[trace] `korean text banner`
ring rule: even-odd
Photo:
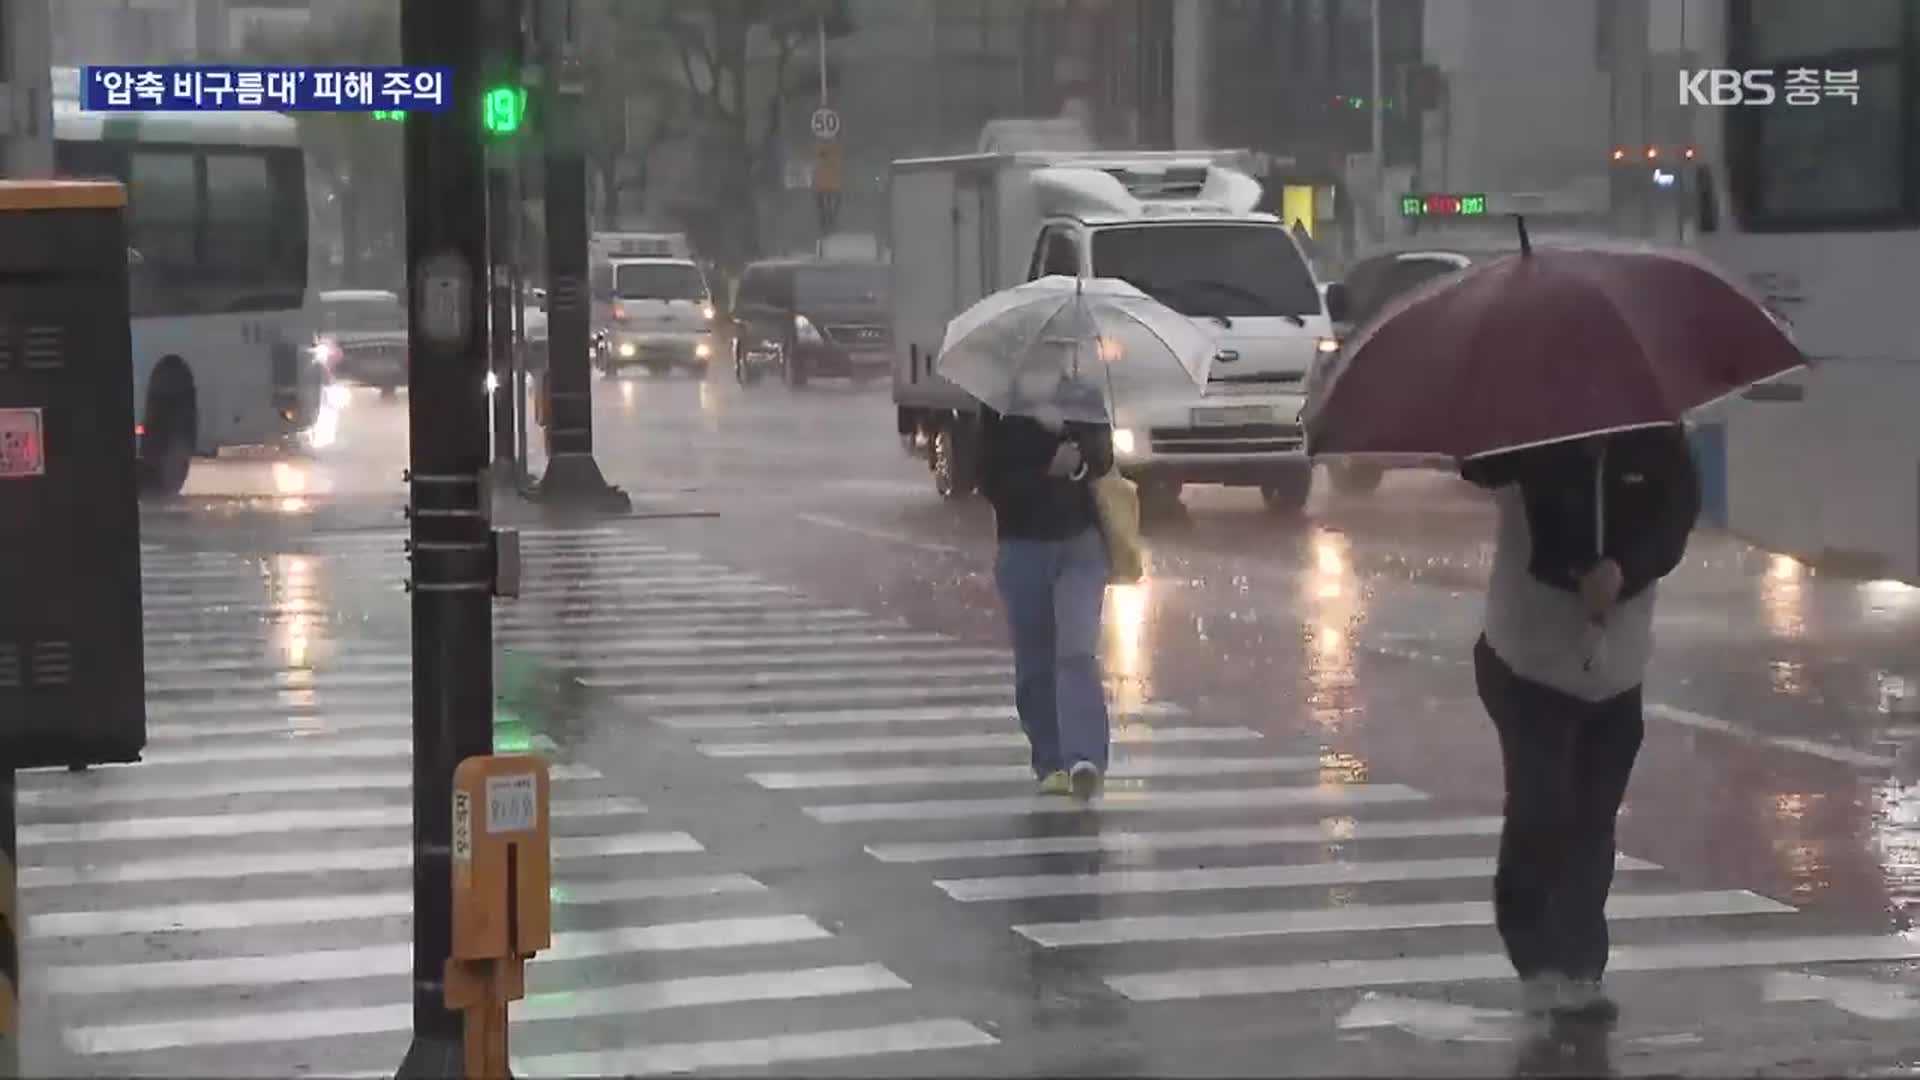
[[[216,65],[116,65],[83,68],[80,103],[84,111],[174,111],[370,112],[374,111],[435,112],[447,109],[452,69],[387,66],[316,66],[282,67]]]

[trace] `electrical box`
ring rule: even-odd
[[[140,548],[123,187],[112,182],[0,181],[0,770],[137,761],[146,743]]]

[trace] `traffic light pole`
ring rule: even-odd
[[[512,141],[492,146],[488,153],[487,198],[490,314],[488,319],[491,362],[493,454],[497,483],[517,485],[519,478],[516,431],[521,402],[515,360],[513,274],[517,256],[515,244],[518,218],[515,208],[514,173],[510,166],[517,160],[520,132],[508,133]],[[520,86],[523,52],[521,0],[491,0],[487,16],[490,85]]]
[[[518,483],[519,464],[516,458],[519,402],[514,326],[514,197],[511,172],[496,160],[487,168],[487,196],[490,315],[489,322],[493,456],[498,484]]]
[[[491,753],[493,701],[491,619],[495,556],[485,485],[489,461],[485,298],[486,238],[485,161],[482,137],[483,28],[466,0],[402,0],[402,62],[452,70],[447,112],[411,112],[405,119],[406,230],[409,277],[410,435],[409,498],[413,683],[413,1039],[397,1074],[403,1078],[464,1076],[463,1017],[446,1005],[445,971],[452,951],[452,776],[461,760]]]
[[[550,0],[538,9],[550,19],[541,34],[546,72],[545,217],[548,267],[549,403],[547,434],[550,461],[540,484],[541,498],[556,504],[576,504],[623,514],[632,507],[626,494],[608,484],[594,456],[592,396],[589,357],[591,295],[588,285],[587,171],[584,150],[584,87],[578,63],[572,0]]]
[[[593,381],[587,360],[593,298],[588,287],[588,168],[582,112],[586,111],[586,88],[580,76],[572,0],[561,0],[539,6],[550,20],[542,36],[547,64],[547,136],[545,170],[547,207],[547,475],[540,480],[540,495],[551,503],[580,503],[621,514],[633,508],[624,491],[610,485],[593,457]]]

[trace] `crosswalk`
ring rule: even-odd
[[[141,765],[21,777],[19,885],[26,914],[25,966],[62,1030],[74,1072],[89,1075],[391,1075],[411,1032],[410,680],[399,537],[386,532],[352,536],[309,552],[258,557],[149,547],[144,551],[150,749]],[[529,998],[514,1009],[519,1076],[643,1075],[990,1050],[997,1039],[975,1023],[925,1010],[909,983],[683,830],[659,824],[644,800],[587,764],[554,764],[555,941],[530,972]],[[778,592],[744,578],[708,589],[710,571],[683,557],[643,548],[630,551],[649,620],[681,642],[869,624],[859,613],[760,612]],[[634,667],[695,695],[727,681],[700,651],[636,653]],[[503,711],[496,740],[552,747]],[[563,562],[572,540],[535,534],[529,544]],[[538,624],[506,608],[500,618],[507,637]],[[536,582],[531,592],[566,593],[565,584]],[[998,659],[976,649],[975,672]],[[740,676],[756,675],[741,649]]]
[[[1399,987],[1467,987],[1509,978],[1484,902],[1499,819],[1449,811],[1416,786],[1371,780],[1352,759],[1117,687],[1115,764],[1095,809],[1034,794],[1013,712],[1005,654],[864,612],[818,604],[796,590],[612,528],[529,533],[525,595],[498,608],[496,638],[511,651],[547,661],[818,827],[850,835],[874,864],[926,875],[927,903],[991,914],[1008,944],[1070,958],[1127,1007],[1143,1010]],[[157,549],[146,552],[151,753],[142,765],[22,779],[21,844],[29,962],[63,1018],[69,1050],[95,1072],[159,1074],[367,1073],[393,1068],[409,1031],[409,691],[403,606],[371,589],[401,576],[398,533],[317,537],[310,552],[265,558]],[[554,765],[555,940],[514,1014],[517,1075],[633,1075],[756,1068],[813,1072],[878,1060],[899,1071],[1000,1072],[996,1026],[866,954],[825,915],[790,910],[779,890],[701,842],[698,824],[662,825],[655,792],[628,790],[586,762]],[[1613,912],[1621,977],[1920,959],[1909,938],[1804,930],[1793,907],[1742,889],[1692,889],[1660,865],[1623,855]],[[498,741],[544,745],[503,714]]]
[[[1008,932],[1037,948],[1071,955],[1116,994],[1140,1007],[1411,986],[1448,989],[1512,978],[1485,900],[1500,823],[1497,817],[1447,812],[1417,786],[1368,780],[1349,758],[1322,746],[1285,746],[1231,717],[1193,715],[1173,702],[1128,700],[1116,721],[1116,758],[1106,793],[1093,812],[1031,792],[1004,657],[891,621],[822,605],[746,573],[664,552],[637,553],[612,537],[578,539],[553,561],[604,614],[649,602],[665,561],[739,591],[763,590],[761,604],[686,616],[706,632],[699,676],[665,676],[684,630],[624,631],[599,647],[556,641],[540,600],[500,631],[509,643],[566,664],[591,685],[792,805],[814,823],[857,832],[869,857],[883,864],[924,867],[935,890],[957,905],[1001,908]],[[1693,889],[1663,866],[1622,855],[1613,905],[1619,976],[1914,960],[1920,946],[1911,936],[1823,933],[1804,924],[1792,906],[1744,889]],[[628,627],[657,626],[658,615],[634,615]]]

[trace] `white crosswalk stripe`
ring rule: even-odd
[[[68,1049],[103,1073],[184,1074],[313,1072],[334,1075],[391,1072],[412,1027],[411,667],[406,631],[400,534],[316,536],[301,554],[264,557],[145,549],[149,747],[141,764],[21,776],[19,885],[30,919],[24,951],[44,992],[63,1002],[91,1002],[64,1034]],[[728,867],[691,832],[662,826],[650,807],[585,763],[553,764],[554,943],[529,970],[529,995],[513,1012],[524,1075],[570,1073],[590,1061],[620,1075],[987,1048],[998,1040],[973,1022],[918,1010],[906,979],[855,951],[817,918],[792,912],[764,881]],[[648,692],[731,694],[740,678],[761,691],[828,687],[861,671],[860,651],[941,668],[952,681],[1004,677],[1004,657],[992,650],[964,650],[861,611],[814,609],[788,589],[607,530],[553,533],[526,533],[531,573],[524,598],[499,606],[500,644],[568,667],[591,655],[603,680]],[[815,1029],[730,1027],[746,1038],[688,1042],[683,1032],[722,1029],[686,1015],[804,1002],[819,1015]],[[631,1042],[569,1049],[571,1035],[585,1018],[610,1018]],[[558,750],[548,735],[502,713],[496,740]],[[768,662],[795,637],[812,650],[785,664]],[[368,619],[341,618],[350,603]]]
[[[791,808],[798,819],[852,835],[877,864],[922,868],[936,895],[1046,952],[1062,952],[1141,1009],[1186,1002],[1509,979],[1485,899],[1501,820],[1451,811],[1416,786],[1370,778],[1346,756],[1229,718],[1136,698],[1116,681],[1114,768],[1093,807],[1033,790],[1003,651],[852,609],[815,604],[801,591],[609,528],[526,535],[529,597],[499,605],[496,639],[511,654],[543,660]],[[275,561],[202,557],[148,563],[183,599],[152,613],[153,764],[83,776],[32,777],[22,788],[22,808],[43,839],[21,870],[21,888],[67,937],[35,948],[64,956],[42,977],[55,994],[131,1000],[128,1014],[72,1034],[80,1053],[140,1066],[197,1048],[300,1042],[378,1046],[406,1029],[406,816],[397,808],[410,723],[406,665],[356,645],[314,655],[312,676],[292,674],[284,645],[297,627],[320,639],[319,615],[262,619],[283,596],[320,606],[331,595],[311,582],[278,585]],[[712,863],[691,834],[649,826],[645,808],[624,805],[591,770],[556,776],[556,807],[579,811],[556,838],[556,951],[535,966],[514,1067],[524,1076],[810,1069],[887,1054],[912,1072],[914,1055],[991,1050],[996,1037],[972,1021],[928,1011],[896,972],[835,948],[832,919],[781,912],[777,889]],[[1628,979],[1686,970],[1920,960],[1920,946],[1900,936],[1813,936],[1787,904],[1736,888],[1691,889],[1680,872],[1622,854],[1613,904],[1615,972]],[[860,1012],[808,1013],[804,1028],[645,1027],[650,1013],[847,998]],[[329,826],[300,827],[296,807],[249,807],[250,825],[205,825],[191,783],[208,776],[211,800],[338,793],[338,844],[321,847]],[[310,573],[337,559],[380,581],[401,572],[399,532],[316,539]],[[282,995],[230,1012],[190,1008],[167,994],[287,994],[311,981],[345,984],[372,976],[380,990],[297,1009]],[[175,956],[102,963],[98,950],[148,934],[270,937],[216,956],[198,941]],[[570,1050],[543,1022],[602,1016],[636,1017],[613,1045]],[[586,990],[569,985],[568,958],[651,958]],[[661,965],[745,948],[779,959],[718,969]],[[115,852],[127,830],[182,837],[184,850]],[[322,895],[241,892],[253,880],[323,881]],[[175,884],[119,902],[81,902],[76,892]],[[252,775],[297,749],[316,775]],[[196,614],[184,599],[200,588],[234,603],[227,613]],[[246,708],[217,700],[213,686],[238,687]],[[367,928],[349,940],[327,927]]]

